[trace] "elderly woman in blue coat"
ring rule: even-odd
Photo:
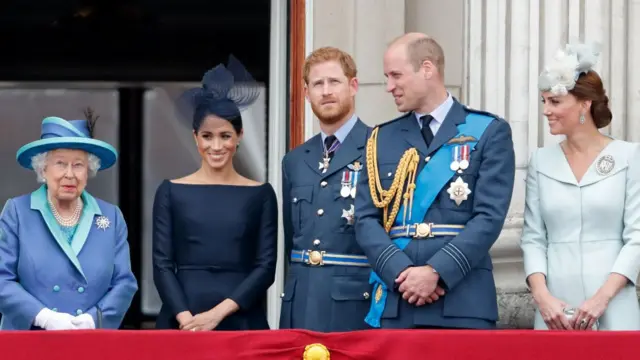
[[[105,328],[118,329],[138,287],[131,270],[126,224],[118,207],[90,195],[85,189],[88,179],[98,172],[113,166],[117,158],[116,150],[108,144],[92,137],[95,119],[90,112],[86,120],[67,120],[57,117],[47,117],[42,122],[40,139],[23,146],[17,153],[17,161],[22,166],[35,171],[41,186],[32,193],[9,199],[0,214],[0,311],[2,318],[0,330],[63,330]]]

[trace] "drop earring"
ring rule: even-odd
[[[582,115],[581,113],[580,118],[579,120],[580,124],[584,124],[585,122],[585,118],[583,113]]]

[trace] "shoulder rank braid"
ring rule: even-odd
[[[383,224],[387,234],[393,225],[400,208],[401,200],[404,200],[403,225],[406,225],[407,215],[407,208],[409,213],[409,220],[411,215],[417,170],[420,159],[418,152],[415,148],[411,148],[405,151],[398,164],[392,184],[388,190],[383,189],[381,183],[377,166],[377,142],[378,126],[373,131],[367,143],[366,154],[368,181],[369,188],[374,204],[377,208],[383,208]],[[394,200],[390,214],[388,208],[392,201]],[[404,188],[404,195],[402,192]]]

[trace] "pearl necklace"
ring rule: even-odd
[[[78,223],[80,216],[82,208],[82,203],[80,199],[78,199],[76,207],[74,211],[71,216],[66,218],[61,215],[53,204],[49,198],[48,202],[55,219],[61,226],[70,227],[74,226]]]

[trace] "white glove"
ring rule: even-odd
[[[75,327],[77,329],[95,329],[95,324],[93,319],[91,315],[85,313],[72,318],[71,322]]]
[[[43,308],[37,315],[34,322],[34,325],[47,330],[71,330],[76,328],[72,322],[73,316],[67,313],[63,313],[55,312],[47,308]]]

